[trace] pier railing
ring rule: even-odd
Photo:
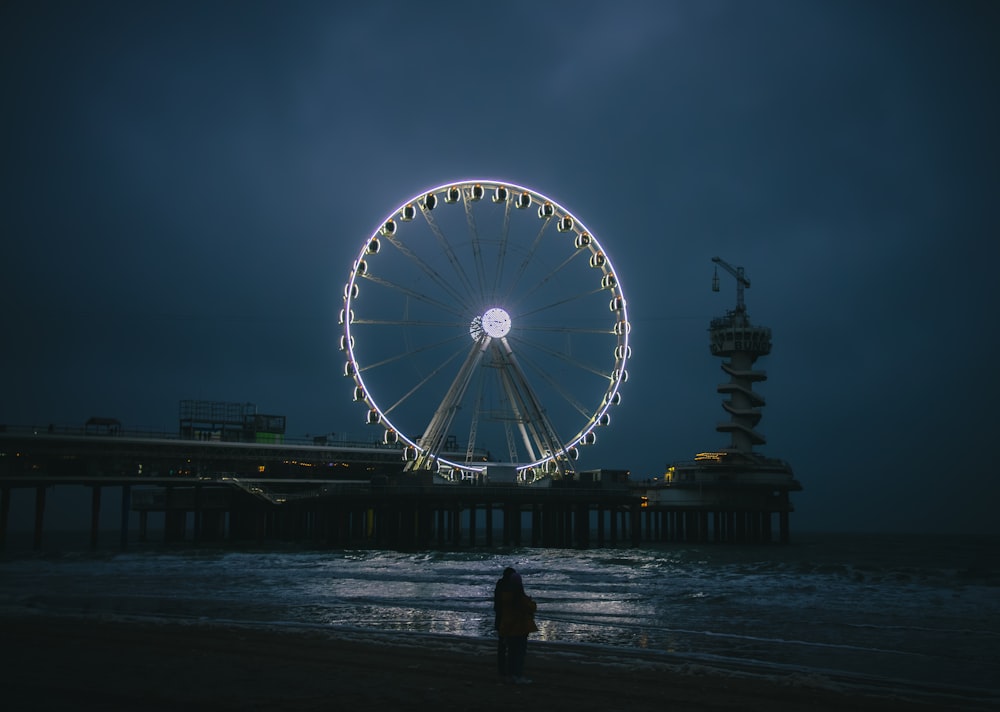
[[[112,430],[101,430],[86,426],[44,425],[20,425],[0,424],[0,435],[44,436],[135,439],[143,439],[179,442],[221,442],[235,444],[249,444],[248,441],[217,439],[181,435],[180,433],[156,429],[133,428]],[[318,436],[282,437],[280,441],[265,443],[271,445],[288,445],[302,447],[328,448],[333,447],[359,447],[392,450],[400,449],[399,445],[384,443],[382,439],[370,433],[362,434],[345,432]]]

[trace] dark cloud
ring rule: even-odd
[[[765,451],[792,461],[806,490],[796,497],[798,528],[987,529],[997,489],[988,466],[995,299],[990,293],[998,258],[997,6],[990,2],[518,3],[504,5],[370,3],[357,7],[323,3],[7,3],[0,9],[3,152],[0,293],[4,304],[0,422],[79,424],[93,414],[114,415],[137,427],[173,429],[182,397],[256,402],[264,411],[288,414],[291,434],[364,429],[340,374],[335,321],[343,285],[361,243],[389,211],[424,188],[457,178],[496,177],[536,187],[579,215],[602,240],[623,278],[634,322],[634,358],[624,402],[586,464],[630,468],[637,476],[658,475],[668,461],[725,444],[713,425],[724,417],[714,386],[725,378],[707,349],[707,321],[733,305],[733,283],[724,281],[721,295],[709,291],[713,254],[745,267],[753,282],[746,299],[753,319],[774,329],[775,350],[766,360]]]

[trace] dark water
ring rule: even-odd
[[[491,589],[503,566],[512,565],[522,573],[528,592],[538,601],[539,640],[635,653],[686,666],[706,666],[742,674],[792,674],[839,683],[942,693],[975,706],[1000,704],[1000,538],[834,535],[799,535],[793,545],[744,548],[714,545],[575,550],[523,549],[504,551],[427,552],[182,549],[153,548],[125,553],[104,552],[8,553],[0,562],[0,606],[5,609],[193,620],[235,621],[252,624],[325,626],[403,634],[424,633],[464,637],[492,637]]]

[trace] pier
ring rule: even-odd
[[[204,440],[155,433],[91,432],[69,428],[4,428],[0,433],[0,548],[5,546],[14,491],[22,508],[30,497],[33,547],[42,549],[46,530],[63,528],[47,514],[48,493],[55,488],[76,490],[74,500],[89,517],[90,546],[98,546],[103,509],[116,512],[120,547],[159,540],[165,543],[290,542],[319,547],[421,548],[523,546],[583,548],[665,542],[763,543],[788,541],[788,490],[766,481],[729,486],[723,481],[632,483],[622,471],[588,473],[583,480],[550,480],[528,484],[443,481],[428,472],[405,472],[398,447],[352,442],[269,443]]]

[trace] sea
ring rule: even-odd
[[[811,680],[818,684],[890,694],[895,690],[936,700],[953,709],[1000,709],[1000,537],[798,533],[788,545],[737,546],[716,544],[577,549],[466,549],[433,551],[321,550],[272,546],[265,548],[148,545],[126,549],[46,546],[43,550],[8,550],[0,554],[0,611],[7,614],[34,613],[275,627],[317,628],[394,636],[439,636],[456,640],[493,638],[492,588],[506,565],[516,568],[539,607],[533,645],[571,646],[629,660],[650,659],[683,669]]]

